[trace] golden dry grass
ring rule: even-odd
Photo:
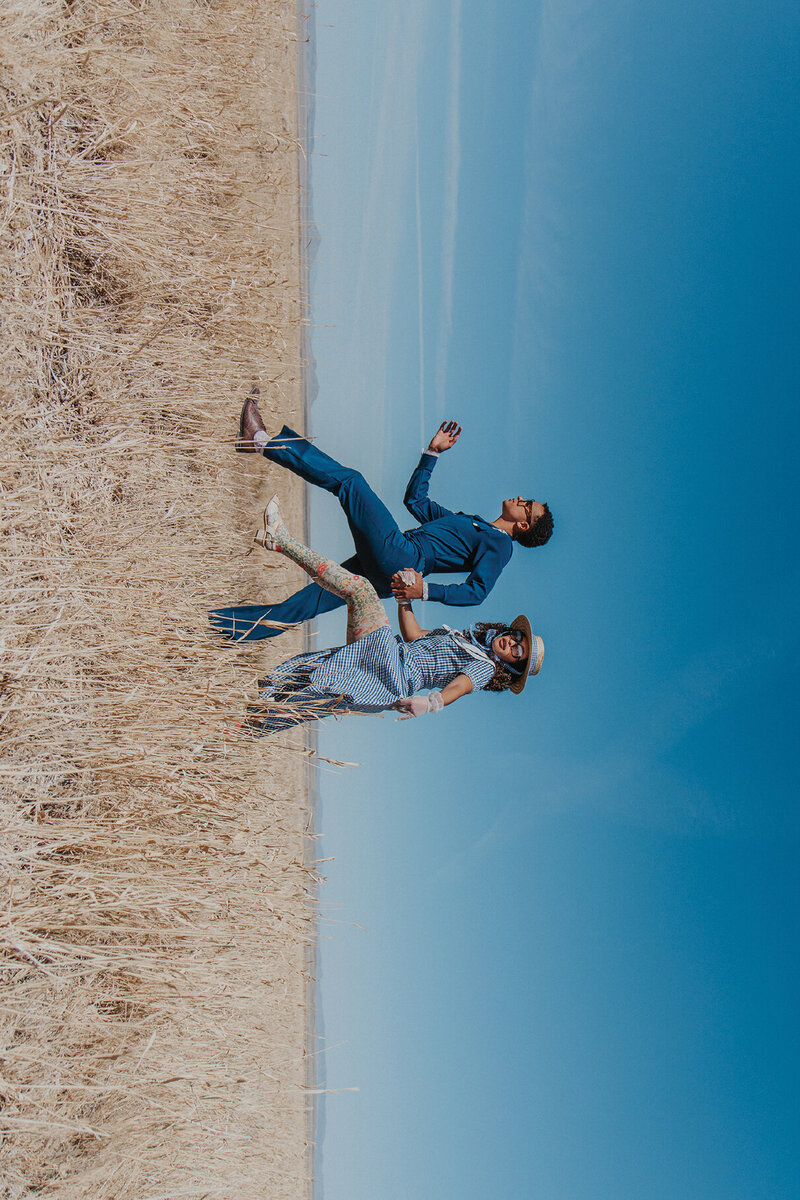
[[[307,1196],[310,1176],[305,1060],[307,962],[314,943],[314,869],[309,857],[304,743],[297,732],[269,744],[229,734],[266,666],[301,646],[293,632],[270,644],[224,650],[206,637],[205,610],[219,600],[282,592],[291,569],[246,552],[266,485],[263,461],[231,453],[240,397],[255,380],[270,412],[302,421],[294,5],[268,0],[4,0],[0,13],[0,213],[3,292],[0,337],[0,486],[2,493],[0,765],[2,1018],[0,1195],[110,1198]],[[281,490],[297,520],[303,496],[283,478]]]

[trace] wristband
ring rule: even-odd
[[[428,699],[428,713],[437,713],[443,710],[444,704],[443,698],[441,692],[437,690],[429,692]]]
[[[428,599],[428,585],[427,580],[423,578],[422,583],[422,600],[425,601]]]

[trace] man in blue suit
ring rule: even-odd
[[[501,515],[491,523],[476,515],[454,513],[428,498],[429,479],[439,454],[454,446],[462,430],[455,422],[444,422],[431,440],[409,482],[404,499],[405,506],[420,524],[405,534],[359,472],[341,465],[285,425],[278,436],[269,439],[258,409],[256,388],[242,407],[237,451],[258,452],[335,495],[344,509],[357,552],[343,564],[347,569],[368,578],[381,597],[424,598],[455,606],[477,605],[486,597],[511,557],[514,543],[529,547],[544,544],[552,534],[553,522],[548,505],[519,497],[503,501]],[[218,609],[210,614],[211,624],[220,632],[242,640],[266,639],[283,631],[261,622],[298,623],[341,606],[345,601],[313,583],[281,603],[272,605],[247,605]],[[467,573],[465,582],[448,584],[427,581],[427,574]]]

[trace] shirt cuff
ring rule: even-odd
[[[440,452],[426,447],[422,451],[422,455],[428,455],[437,458],[439,457]]]

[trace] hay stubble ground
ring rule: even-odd
[[[281,595],[298,580],[296,569],[247,550],[262,505],[275,484],[293,521],[302,521],[302,490],[231,447],[242,394],[257,381],[270,416],[302,422],[295,8],[278,0],[65,0],[8,0],[0,15],[0,212],[3,289],[0,337],[0,487],[2,491],[0,851],[3,887],[0,1195],[112,1198],[306,1196],[310,1185],[306,1034],[309,953],[314,943],[315,883],[302,737],[255,743],[230,733],[266,666],[301,647],[299,633],[257,646],[222,649],[207,636],[204,612],[217,601]]]

